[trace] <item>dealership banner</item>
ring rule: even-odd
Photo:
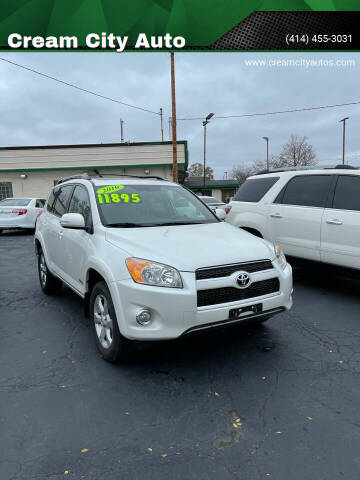
[[[3,2],[0,17],[0,49],[11,51],[34,51],[43,50],[52,51],[77,50],[100,51],[150,50],[154,51],[201,50],[224,51],[259,50],[360,50],[360,38],[358,32],[360,20],[360,0],[327,0],[297,1],[283,0],[255,2],[234,0],[209,1],[199,0],[134,0],[128,1],[108,0],[18,0],[14,2]]]

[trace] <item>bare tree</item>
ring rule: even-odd
[[[269,160],[269,167],[270,169],[274,169],[281,168],[287,166],[287,164],[284,159],[279,156],[273,155]],[[259,172],[267,169],[267,164],[266,160],[256,160],[252,163],[254,172]]]
[[[203,165],[200,163],[194,163],[189,167],[188,172],[190,177],[203,177]],[[205,175],[207,179],[212,180],[214,177],[214,173],[213,169],[209,166],[208,165],[205,169],[206,175]]]
[[[281,166],[309,166],[316,165],[317,161],[315,152],[312,145],[307,142],[307,136],[299,136],[295,134],[291,134],[290,138],[286,144],[282,148],[279,158],[282,164]]]
[[[231,178],[235,178],[240,186],[244,183],[247,178],[248,177],[254,174],[255,172],[253,165],[241,164],[240,164],[236,166],[233,166],[230,172],[230,176]]]

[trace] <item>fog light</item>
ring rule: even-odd
[[[151,318],[152,316],[150,311],[148,310],[142,310],[136,314],[136,322],[143,326],[147,325],[151,322]]]

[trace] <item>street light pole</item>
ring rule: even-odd
[[[121,138],[121,143],[124,143],[124,138],[123,127],[123,123],[124,123],[122,118],[120,118],[120,122]]]
[[[168,120],[169,128],[169,140],[173,139],[172,138],[171,131],[172,131],[171,118],[170,116]]]
[[[204,121],[202,123],[204,127],[204,147],[203,166],[203,184],[205,190],[206,176],[206,127],[210,120],[214,115],[214,113],[209,113],[211,114],[208,114]]]
[[[163,143],[164,140],[163,123],[163,110],[164,109],[160,108],[160,116],[161,132],[161,137]]]
[[[345,162],[345,138],[346,120],[350,119],[348,118],[350,117],[346,117],[342,119],[341,118],[340,122],[343,122],[343,141],[342,158],[342,163],[344,166]]]
[[[269,143],[269,137],[263,137],[263,138],[266,142],[266,162],[267,170],[269,170],[269,151],[268,147]]]
[[[177,153],[177,134],[176,129],[177,125],[176,120],[176,106],[175,83],[175,69],[174,52],[170,52],[171,64],[171,87],[172,109],[172,132],[173,166],[173,181],[178,183],[178,174]]]

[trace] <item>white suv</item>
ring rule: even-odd
[[[286,255],[296,258],[325,263],[360,270],[360,170],[347,166],[339,166],[331,169],[280,171],[249,177],[239,190],[233,201],[229,204],[226,222],[280,245]]]
[[[83,298],[94,330],[96,344],[105,360],[114,361],[126,358],[132,346],[130,340],[153,340],[172,339],[197,330],[244,321],[261,322],[281,311],[290,309],[292,302],[292,272],[280,248],[223,222],[191,192],[177,184],[156,178],[126,177],[91,177],[84,175],[64,180],[52,190],[43,214],[38,218],[35,241],[41,289],[47,294],[56,292],[63,282]],[[220,210],[218,216],[226,214]]]

